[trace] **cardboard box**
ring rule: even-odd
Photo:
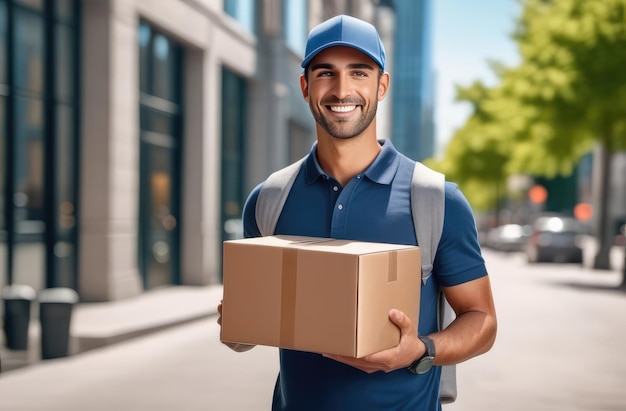
[[[419,315],[421,265],[419,247],[411,246],[292,236],[269,236],[224,242],[223,277],[224,288],[221,337],[222,341],[265,345],[314,352],[360,357],[398,345],[401,331],[388,318],[390,308],[397,308],[406,313],[417,327]]]

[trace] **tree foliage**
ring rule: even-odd
[[[583,0],[526,0],[515,36],[523,62],[504,78],[505,87],[510,87],[514,94],[522,103],[537,109],[535,120],[527,125],[527,134],[519,136],[521,141],[530,141],[548,148],[550,153],[568,169],[588,150],[594,141],[598,141],[611,152],[626,148],[626,63],[626,0],[587,1]]]
[[[473,113],[463,127],[457,131],[448,145],[442,160],[429,162],[432,166],[441,170],[459,182],[465,192],[468,187],[503,187],[507,177],[519,173],[549,177],[570,174],[582,156],[590,150],[595,142],[600,142],[610,153],[626,148],[626,0],[521,0],[522,10],[513,39],[517,44],[521,59],[520,65],[511,68],[493,65],[499,80],[497,86],[489,88],[478,82],[466,87],[457,87],[457,99],[472,104]],[[481,208],[498,199],[482,199],[470,189],[466,194],[474,206]]]

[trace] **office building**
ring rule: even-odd
[[[307,153],[315,139],[315,126],[299,87],[300,64],[308,30],[323,19],[344,12],[374,21],[375,1],[229,0],[0,0],[0,289],[7,284],[24,284],[39,290],[52,287],[75,288],[82,301],[116,301],[165,286],[218,284],[221,280],[221,241],[240,236],[242,206],[250,190],[272,171]]]

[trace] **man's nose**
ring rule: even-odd
[[[351,83],[349,78],[345,75],[338,75],[336,81],[335,94],[338,99],[343,99],[349,97],[351,94]]]

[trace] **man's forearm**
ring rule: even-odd
[[[493,345],[495,341],[497,325],[494,316],[484,312],[470,311],[459,315],[445,330],[429,335],[435,343],[436,348],[435,365],[447,365],[456,364],[487,352]]]

